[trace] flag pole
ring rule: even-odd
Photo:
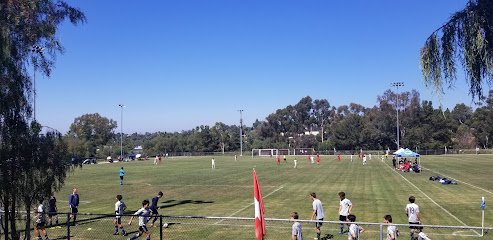
[[[484,197],[482,197],[482,235],[481,235],[483,238],[484,234],[484,210],[485,204]]]

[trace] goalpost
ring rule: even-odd
[[[290,155],[290,150],[288,149],[252,149],[252,158],[259,157],[275,157],[278,155]]]

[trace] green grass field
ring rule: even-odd
[[[64,189],[56,194],[59,212],[69,211],[67,201],[73,187],[78,188],[81,202],[78,210],[83,213],[105,213],[112,214],[116,195],[121,193],[128,208],[127,213],[131,214],[140,208],[142,200],[154,198],[160,190],[165,194],[160,200],[160,214],[183,216],[254,217],[253,194],[253,167],[256,171],[264,199],[265,217],[287,219],[292,211],[297,211],[303,220],[309,220],[312,212],[312,202],[309,197],[309,192],[316,192],[324,207],[326,221],[338,221],[339,192],[343,190],[354,205],[352,213],[356,215],[358,222],[382,222],[384,214],[391,214],[395,223],[408,223],[404,210],[410,195],[414,195],[421,212],[422,223],[428,225],[481,226],[480,200],[483,195],[486,199],[487,205],[485,213],[486,226],[493,227],[493,212],[488,204],[493,197],[493,183],[490,172],[493,168],[493,155],[450,155],[446,156],[424,156],[421,160],[424,170],[422,174],[395,172],[391,167],[390,157],[384,164],[376,155],[365,167],[356,158],[352,164],[347,156],[342,156],[341,163],[333,156],[322,156],[320,165],[308,163],[307,156],[298,156],[298,168],[294,169],[292,155],[278,166],[275,158],[252,158],[248,156],[240,157],[236,163],[231,156],[216,156],[216,169],[211,169],[211,157],[185,157],[164,159],[162,164],[155,166],[152,160],[123,163],[88,165],[69,174]],[[165,239],[254,239],[254,223],[250,221],[187,219],[165,219],[173,225],[163,231]],[[80,224],[73,228],[72,239],[124,239],[124,236],[113,236],[112,218],[80,217]],[[432,239],[472,239],[476,232],[454,229],[447,230],[425,229]],[[266,239],[289,239],[291,231],[289,222],[267,222]],[[322,235],[332,234],[334,239],[348,239],[346,234],[338,235],[338,224],[325,224],[322,228]],[[459,180],[458,185],[444,185],[428,180],[430,176],[446,176]],[[364,226],[368,231],[361,235],[361,239],[378,239],[378,226]],[[315,232],[313,224],[303,223],[303,234],[305,239],[313,239]],[[64,227],[60,229],[47,229],[50,236],[61,236],[67,231]],[[123,166],[125,171],[124,185],[120,187],[118,171]],[[126,230],[135,233],[139,225],[136,218],[131,226],[125,225]],[[401,236],[408,238],[409,230],[400,226]],[[153,240],[159,235],[159,230],[155,228],[151,229]],[[483,239],[493,239],[488,233]],[[60,216],[61,221],[65,221],[66,217]],[[128,216],[123,223],[128,224]]]

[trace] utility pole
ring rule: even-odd
[[[238,110],[240,113],[240,155],[241,157],[243,152],[242,147],[242,137],[243,136],[242,129],[243,126],[242,121],[242,114],[243,110]]]
[[[34,102],[33,107],[33,111],[34,121],[36,121],[36,63],[34,63],[33,82],[33,98]],[[31,50],[33,53],[37,53],[43,56],[45,48],[38,46],[34,45]]]
[[[404,82],[392,82],[391,85],[393,87],[397,87],[397,99],[396,103],[397,117],[397,150],[401,149],[400,148],[400,138],[399,121],[399,108],[400,110],[399,103],[399,86],[404,86]]]
[[[124,106],[126,105],[120,104],[117,106],[121,107],[121,120],[120,122],[121,130],[120,134],[121,138],[121,150],[120,161],[123,161],[123,150],[122,146],[123,138],[122,132],[123,122],[123,108],[127,106]]]

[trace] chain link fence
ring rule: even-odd
[[[147,225],[151,239],[212,239],[216,240],[237,239],[255,239],[255,218],[221,217],[175,216],[159,215],[155,222],[155,227],[151,227],[154,216]],[[139,233],[139,225],[138,216],[135,217],[131,225],[128,225],[131,215],[123,215],[121,222],[126,235],[119,227],[116,236],[114,222],[116,214],[103,214],[81,213],[77,214],[76,221],[71,220],[69,225],[67,221],[69,213],[58,213],[59,221],[57,226],[53,217],[53,226],[47,224],[46,228],[49,239],[125,239],[130,238]],[[421,231],[433,240],[484,239],[493,239],[493,236],[488,233],[493,227],[446,226],[432,225],[420,225]],[[393,224],[357,222],[353,223],[365,230],[360,233],[360,239],[387,239],[387,226],[392,225],[399,229],[399,239],[411,239],[411,229],[409,224]],[[265,218],[266,233],[265,240],[272,239],[292,239],[291,230],[294,220],[286,219],[277,219]],[[320,239],[348,239],[348,222],[330,221],[322,221]],[[25,239],[26,232],[25,227],[28,219],[32,222],[29,231],[32,239],[37,239],[34,230],[35,220],[33,212],[29,218],[25,212],[16,216],[17,229],[20,239]],[[315,221],[298,220],[302,228],[303,239],[317,239]],[[0,238],[7,239],[13,239],[4,235],[3,226]],[[413,230],[414,237],[418,237],[419,231]],[[137,239],[146,239],[145,232]],[[343,230],[341,234],[341,224],[343,224]]]

